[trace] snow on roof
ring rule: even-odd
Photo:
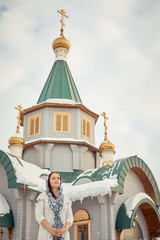
[[[74,100],[68,99],[60,99],[56,98],[58,99],[48,99],[44,102],[54,103],[67,104],[75,105],[76,104],[82,104],[79,102],[75,102]]]
[[[150,196],[145,193],[141,193],[143,192],[139,193],[138,193],[132,197],[131,197],[124,202],[124,203],[126,210],[126,214],[127,214],[129,218],[131,218],[133,211],[138,203],[142,200],[144,199],[148,199],[154,203]]]
[[[49,137],[45,137],[43,138],[39,138],[38,140],[39,140],[44,141],[50,141],[48,140],[57,141],[69,141],[82,142],[86,142],[83,140],[78,140],[74,138],[57,138]],[[37,139],[33,140],[27,141],[24,142],[26,143],[30,143],[34,141],[38,141],[37,140]]]
[[[25,141],[25,144],[29,144],[30,143],[38,141],[36,140],[45,141],[68,141],[66,142],[70,141],[79,142],[84,142],[86,141],[79,140],[72,138],[57,138],[47,137],[43,137],[45,138],[41,138],[33,140]]]
[[[105,195],[111,193],[111,188],[117,186],[117,181],[114,179],[107,179],[105,180],[92,182],[86,183],[79,185],[74,185],[67,183],[63,183],[63,185],[64,193],[68,195],[71,200],[71,201],[82,200],[87,197],[93,197],[101,195]]]
[[[46,103],[51,103],[62,104],[77,105],[77,104],[82,105],[82,103],[80,102],[76,102],[70,99],[60,99],[56,98],[58,99],[48,99],[45,101],[38,104],[32,106],[32,107]],[[27,108],[23,110],[26,110],[32,108],[30,107]]]
[[[38,166],[31,163],[29,163],[12,155],[6,153],[9,157],[12,163],[13,167],[15,171],[15,174],[17,178],[17,183],[19,183],[30,186],[36,186],[39,191],[43,190],[45,186],[45,180],[40,176],[45,175],[49,175],[50,171],[46,169],[42,169]]]
[[[10,213],[10,208],[6,200],[2,194],[0,192],[0,217],[2,217],[6,214]]]
[[[7,154],[9,157],[12,163],[17,179],[17,183],[21,183],[22,184],[27,185],[27,188],[34,191],[42,192],[46,190],[46,185],[45,180],[40,176],[45,175],[49,175],[50,171],[46,169],[42,169],[36,165],[27,162],[12,155],[8,154]],[[72,201],[81,200],[82,200],[87,197],[91,197],[95,196],[108,194],[112,191],[111,188],[117,186],[117,180],[115,179],[104,179],[106,180],[97,181],[86,183],[79,185],[71,185],[74,183],[63,183],[64,193],[68,195]],[[88,170],[88,172],[91,171],[92,173],[98,169],[92,169],[92,171]]]
[[[40,138],[32,140],[26,141],[25,140],[25,144],[33,143],[39,141],[52,141],[63,142],[61,141],[66,142],[74,142],[81,143],[85,143],[95,148],[96,148],[94,145],[89,142],[89,139],[88,141],[86,140],[79,140],[72,138],[58,138],[44,137],[45,138]]]
[[[63,183],[63,190],[64,194],[68,195],[72,202],[73,201],[80,200],[81,202],[84,198],[91,197],[95,197],[100,195],[102,196],[111,193],[112,189],[110,188],[118,186],[117,185],[117,183],[116,179],[104,179],[106,180],[92,182],[86,183],[79,185],[72,185],[72,183]],[[31,187],[30,185],[29,189],[32,190],[38,191],[39,190],[38,187]],[[45,191],[46,190],[46,186],[42,186],[44,187],[41,192]]]
[[[78,178],[85,177],[83,176],[91,177],[93,173],[94,173],[99,169],[97,168],[93,169],[89,169],[85,171],[78,176]]]
[[[85,171],[78,176],[78,178],[85,177],[91,177],[96,180],[114,179],[117,179],[118,172],[120,164],[121,164],[121,160],[117,160],[119,161],[115,161],[112,166],[108,167],[109,166],[99,167],[101,168],[90,169]],[[76,178],[75,182],[77,180]]]

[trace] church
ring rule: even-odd
[[[16,109],[18,110],[18,120],[16,133],[9,140],[9,151],[7,152],[0,150],[0,239],[11,240],[36,240],[38,233],[38,225],[35,219],[34,209],[36,200],[39,194],[45,190],[45,181],[48,175],[52,171],[56,171],[60,172],[63,182],[64,193],[68,195],[72,201],[72,205],[74,221],[70,231],[71,240],[124,240],[143,239],[148,240],[160,238],[160,215],[159,211],[160,201],[160,192],[154,176],[144,160],[140,159],[137,155],[115,160],[114,158],[115,150],[115,145],[108,139],[107,130],[107,116],[104,111],[101,116],[84,106],[67,62],[67,55],[71,47],[70,43],[64,36],[64,17],[67,17],[64,10],[58,11],[62,15],[61,24],[60,36],[54,40],[52,45],[55,55],[55,60],[48,77],[41,92],[36,104],[24,110],[20,104]],[[95,145],[95,131],[96,123],[99,117],[104,117],[104,140],[98,148]],[[19,128],[23,126],[23,138],[20,134]]]

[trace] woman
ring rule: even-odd
[[[72,203],[67,195],[63,195],[63,191],[61,177],[59,173],[57,172],[51,172],[48,177],[46,181],[46,192],[41,193],[37,199],[36,203],[35,212],[36,221],[39,223],[39,227],[38,240],[70,240],[70,238],[68,230],[72,224],[73,222],[73,216],[71,206]]]

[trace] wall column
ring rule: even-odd
[[[37,164],[39,167],[44,168],[45,167],[44,156],[44,145],[39,144],[35,144],[37,145],[34,145],[34,147],[37,151],[38,153],[38,155],[37,160],[38,158]]]
[[[115,205],[118,194],[119,193],[112,193],[110,197],[110,217],[111,215],[110,221],[111,237],[111,239],[115,240],[117,239],[116,237],[115,222]]]
[[[98,196],[97,198],[100,205],[101,211],[101,218],[100,216],[101,222],[101,239],[106,240],[110,239],[108,237],[108,230],[109,232],[108,225],[107,216],[108,212],[107,211],[106,196]]]
[[[47,143],[46,145],[45,143],[45,166],[43,166],[47,169],[50,169],[51,161],[51,152],[54,146],[55,145],[51,143]]]
[[[80,148],[80,152],[81,150],[80,155],[80,170],[84,170],[84,163],[83,165],[84,161],[84,153],[89,149],[87,147],[83,146],[81,147]]]
[[[100,166],[101,158],[100,153],[98,152],[96,152],[96,164],[95,168],[98,168],[102,166]]]
[[[17,208],[16,225],[17,225],[16,232],[16,238],[17,240],[20,239],[26,239],[24,238],[25,234],[25,230],[26,228],[24,220],[25,218],[25,211],[24,213],[25,209],[24,207],[25,195],[25,189],[24,191],[19,189],[14,189],[14,192],[15,198],[17,201]]]
[[[31,236],[32,232],[32,224],[33,224],[32,222],[33,218],[32,220],[32,216],[34,213],[34,207],[35,203],[34,205],[35,201],[34,200],[36,199],[37,195],[35,192],[30,191],[26,191],[26,220],[25,229],[26,227],[25,235],[25,239],[28,240],[33,239],[32,234]]]
[[[73,166],[73,169],[79,169],[78,153],[78,149],[77,145],[70,144],[71,149],[73,153],[73,159],[72,157],[73,161],[73,165],[72,163]]]

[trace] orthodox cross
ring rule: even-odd
[[[107,141],[108,139],[107,135],[107,131],[106,118],[108,121],[108,119],[105,112],[104,111],[101,115],[104,117],[104,121],[105,133],[104,141]]]
[[[63,27],[64,25],[65,27],[64,20],[64,15],[66,18],[70,18],[66,15],[64,14],[66,13],[63,9],[59,11],[59,10],[56,11],[62,15],[62,19],[60,20],[61,24],[61,31],[60,29],[61,33],[60,36],[64,37],[63,30],[64,32]]]
[[[22,114],[24,111],[22,110],[22,106],[21,105],[17,105],[19,106],[14,108],[17,109],[19,112],[19,114],[17,118],[18,120],[17,126],[17,130],[16,133],[20,133],[19,128],[20,130],[20,126]]]

